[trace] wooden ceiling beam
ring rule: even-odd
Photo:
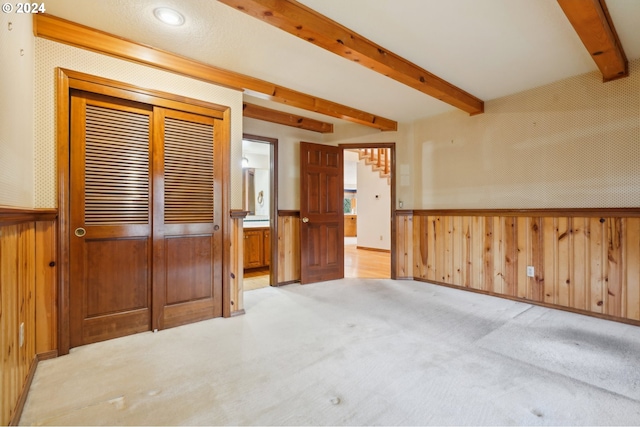
[[[218,0],[223,3],[239,10],[342,57],[353,61],[460,109],[473,115],[484,112],[483,101],[386,49],[311,9],[293,0]]]
[[[560,6],[591,56],[603,75],[603,81],[605,82],[628,76],[628,62],[604,0],[557,0]]]
[[[333,124],[320,121],[304,117],[271,109],[258,105],[247,103],[243,103],[243,116],[246,117],[269,122],[321,133],[333,133]]]
[[[289,105],[385,131],[397,131],[397,122],[343,105],[299,92],[262,80],[200,62],[172,53],[157,49],[122,38],[85,26],[46,14],[34,14],[34,36],[43,38],[146,65],[199,80],[240,90],[252,95]]]

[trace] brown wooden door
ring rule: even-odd
[[[343,153],[341,148],[316,144],[301,142],[300,150],[301,154],[300,173],[301,181],[300,208],[301,224],[300,232],[301,240],[301,283],[306,284],[320,281],[340,279],[344,277],[344,258],[343,175]]]
[[[74,92],[71,98],[70,203],[70,343],[72,347],[154,329],[162,329],[222,315],[222,161],[219,126],[215,125],[217,119],[84,92]]]
[[[154,328],[162,329],[222,315],[222,166],[220,144],[214,143],[220,137],[216,119],[194,114],[156,107],[154,111],[154,231],[154,274],[153,279],[154,301]]]
[[[70,241],[70,342],[71,347],[144,331],[150,330],[151,288],[151,209],[150,174],[151,109],[146,105],[99,96],[76,93],[71,99],[71,113],[73,118],[71,126]]]

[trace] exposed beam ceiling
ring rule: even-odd
[[[264,21],[274,26],[347,59],[351,60],[469,113],[473,115],[482,113],[484,108],[483,101],[386,49],[311,9],[293,0],[218,0],[223,3]]]
[[[248,103],[243,103],[243,116],[246,117],[274,123],[298,128],[321,133],[333,133],[333,124],[324,122],[301,116],[283,112],[271,109],[257,105]]]
[[[605,82],[628,76],[628,66],[627,59],[608,11],[604,0],[558,0],[559,4],[601,72]]]
[[[144,45],[46,14],[35,14],[34,19],[34,34],[39,37],[102,53],[176,73],[208,82],[246,91],[255,96],[303,109],[353,122],[385,131],[397,130],[397,122],[340,104],[296,91],[262,80],[219,68],[171,53]]]

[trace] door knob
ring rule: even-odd
[[[86,234],[86,230],[84,228],[80,227],[75,229],[74,234],[78,237],[82,237]]]
[[[309,222],[309,218],[307,217],[303,217],[302,220],[303,223],[307,223]]]

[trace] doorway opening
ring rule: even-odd
[[[277,139],[245,134],[243,138],[242,164],[243,172],[243,209],[247,214],[243,221],[244,237],[244,269],[243,290],[248,291],[278,284],[277,283],[277,219]]]
[[[392,234],[394,213],[395,187],[395,144],[390,143],[372,144],[344,144],[340,146],[344,149],[344,227],[345,244],[344,248],[345,278],[393,278],[391,255],[393,250]]]

